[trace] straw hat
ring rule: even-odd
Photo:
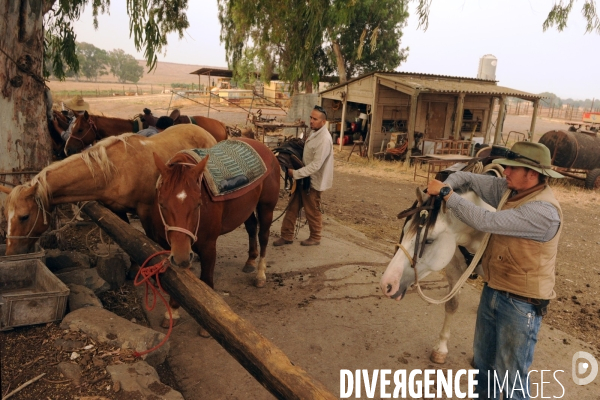
[[[494,160],[493,163],[508,166],[516,166],[529,168],[538,172],[541,174],[554,178],[563,178],[564,176],[551,168],[551,158],[549,149],[544,144],[528,142],[517,142],[512,147],[510,151],[506,153],[506,158],[502,158]]]
[[[67,102],[64,103],[66,107],[67,107],[74,111],[89,111],[90,107],[89,108],[89,103],[85,102],[82,96],[78,95],[77,95]]]

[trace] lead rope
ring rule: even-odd
[[[164,250],[153,254],[146,259],[138,271],[134,280],[134,286],[140,286],[143,282],[145,285],[145,297],[144,304],[147,310],[151,311],[155,308],[157,296],[161,299],[165,305],[169,315],[169,326],[167,334],[160,343],[150,349],[140,352],[134,352],[134,357],[140,357],[153,351],[161,347],[168,339],[172,331],[173,325],[172,311],[167,301],[160,292],[165,290],[161,286],[159,277],[161,273],[165,272],[169,265],[168,258],[154,265],[146,267],[146,265],[150,260],[159,255],[165,254],[169,254],[170,250]],[[151,290],[153,294],[152,305],[149,305],[148,297],[149,289]],[[150,280],[153,276],[156,283],[156,286],[151,283]],[[143,278],[138,281],[140,274]]]
[[[444,304],[455,296],[476,267],[487,246],[491,235],[490,233],[486,233],[482,241],[482,242],[468,267],[452,289],[446,296],[441,299],[433,299],[427,296],[423,293],[418,280],[416,266],[415,267],[415,273],[416,279],[415,283],[418,293],[422,299],[432,304]],[[499,211],[508,199],[511,193],[511,190],[507,190],[501,199],[497,208]],[[408,253],[408,251],[400,243],[399,245],[413,265],[413,260]]]

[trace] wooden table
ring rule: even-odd
[[[426,178],[428,184],[431,174],[436,174],[451,165],[458,163],[466,163],[472,159],[472,157],[463,155],[451,154],[441,154],[437,155],[417,156],[412,156],[415,167],[414,174],[414,179],[415,181],[417,176]],[[423,165],[427,165],[426,174],[419,174],[419,171],[424,172],[422,169]]]

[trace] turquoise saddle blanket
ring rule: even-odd
[[[264,162],[258,153],[248,144],[242,141],[232,140],[225,140],[218,143],[211,148],[206,149],[202,148],[182,151],[192,157],[198,162],[208,155],[209,159],[204,174],[204,181],[214,197],[223,196],[251,185],[262,177],[266,173],[267,169]]]

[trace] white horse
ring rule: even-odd
[[[418,212],[410,218],[403,228],[403,237],[400,244],[405,250],[399,249],[389,264],[379,283],[383,293],[387,296],[398,301],[403,298],[408,288],[415,283],[415,268],[417,273],[419,281],[434,271],[439,271],[445,268],[450,291],[467,267],[464,257],[457,246],[463,246],[472,254],[476,253],[481,244],[485,234],[470,227],[461,221],[448,210],[443,203],[441,207],[428,210],[429,215],[421,220]],[[458,296],[455,296],[445,304],[445,317],[438,343],[434,346],[430,358],[433,362],[443,364],[448,353],[448,341],[450,337],[450,322],[458,307]],[[492,207],[479,198],[475,193],[470,191],[460,196],[488,210],[495,211]],[[429,204],[433,204],[429,196],[417,188],[417,209]],[[482,268],[478,265],[477,274],[483,274]],[[425,225],[418,229],[419,222],[425,222]],[[417,244],[417,232],[419,232],[419,240]],[[415,251],[416,245],[420,247]]]

